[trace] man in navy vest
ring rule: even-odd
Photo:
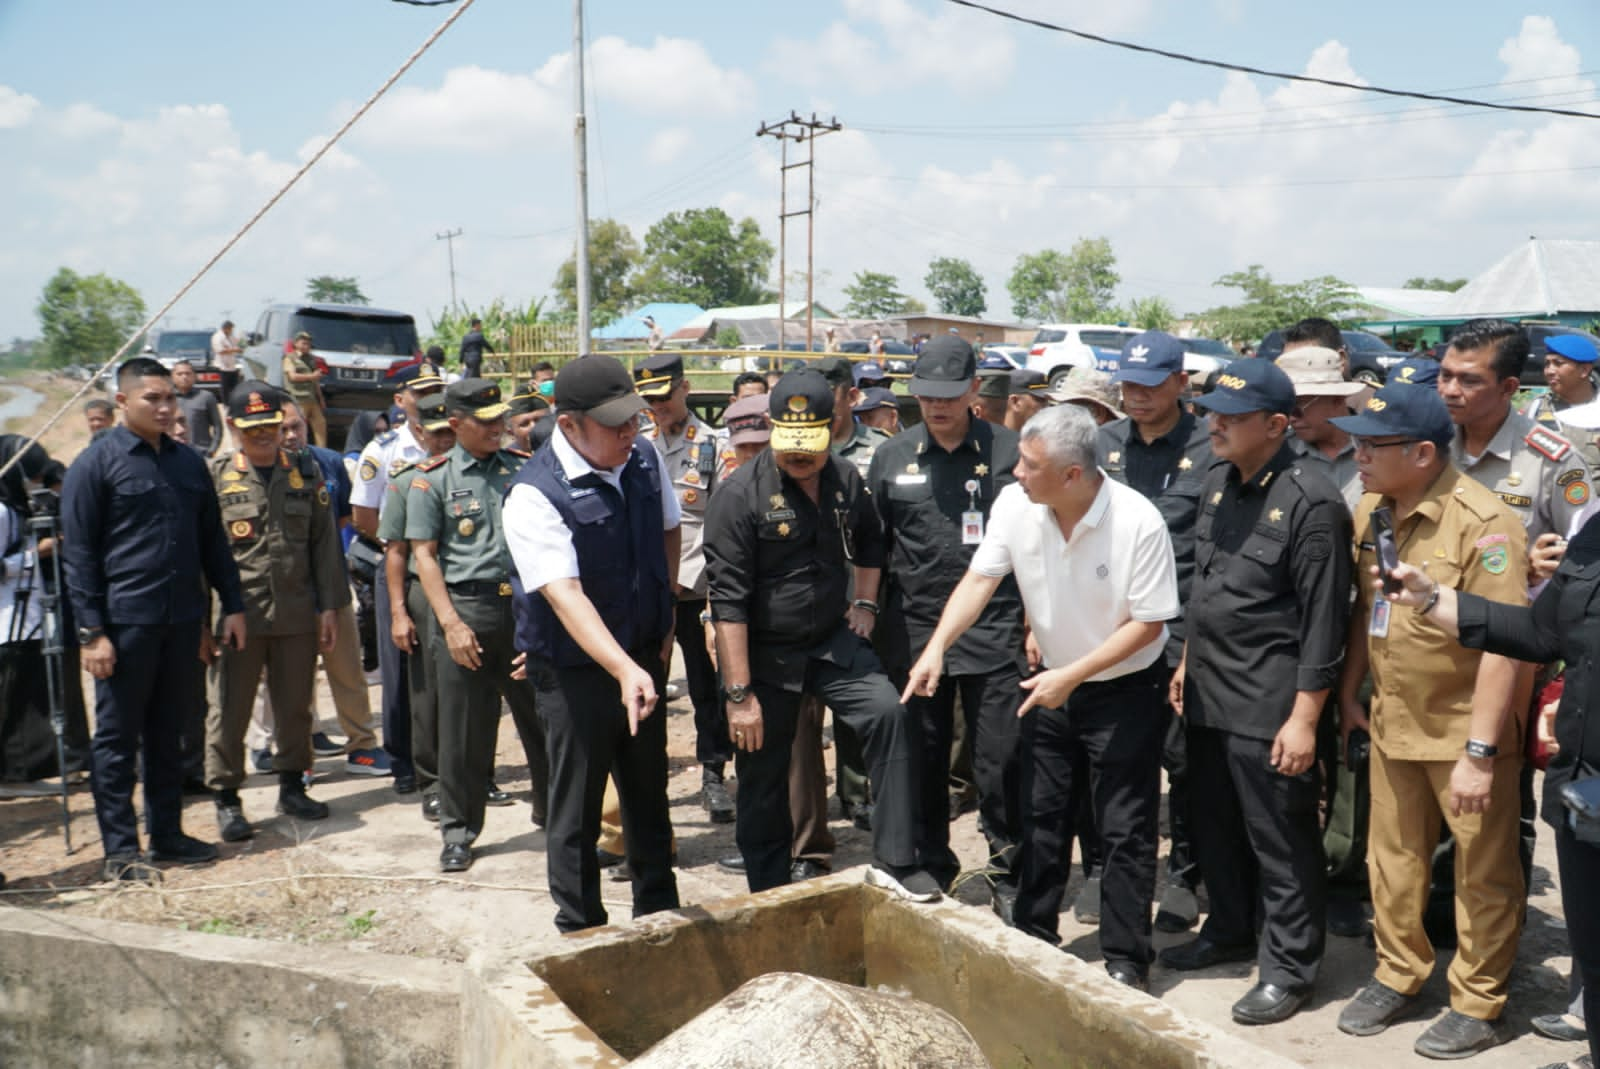
[[[563,933],[606,924],[596,851],[606,777],[614,772],[622,806],[636,917],[679,906],[671,865],[672,833],[668,808],[665,716],[653,714],[664,686],[673,633],[673,593],[680,554],[680,507],[655,448],[637,438],[637,414],[646,407],[625,367],[610,356],[583,356],[562,368],[555,381],[556,434],[520,471],[507,495],[503,517],[515,569],[516,648],[527,654],[527,672],[547,727],[550,773],[547,854],[550,891],[557,905],[556,925]]]

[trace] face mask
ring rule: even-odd
[[[539,382],[538,391],[540,395],[546,398],[553,397],[554,387],[554,379]]]

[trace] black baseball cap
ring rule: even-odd
[[[1009,393],[1014,395],[1035,396],[1049,403],[1050,382],[1044,373],[1033,369],[1016,369],[1009,374]]]
[[[943,334],[928,341],[917,358],[909,388],[912,395],[940,399],[956,398],[965,394],[977,376],[977,360],[970,344],[956,335]]]
[[[284,418],[282,410],[283,397],[278,389],[261,380],[248,380],[238,385],[228,399],[228,416],[233,425],[241,430],[261,426],[282,424]]]
[[[831,427],[834,411],[834,390],[824,376],[815,369],[805,368],[786,373],[775,386],[769,397],[769,411],[772,423],[770,445],[773,452],[796,452],[825,453],[830,450],[832,437]]]
[[[1423,386],[1434,386],[1437,382],[1439,371],[1439,361],[1427,357],[1418,358],[1414,357],[1399,362],[1390,369],[1387,376],[1387,382],[1409,384]]]
[[[433,392],[419,399],[416,406],[418,422],[424,431],[436,432],[450,429],[446,399],[443,392]]]
[[[1354,437],[1398,436],[1409,439],[1431,441],[1444,448],[1453,441],[1455,429],[1447,407],[1433,387],[1404,383],[1392,382],[1379,389],[1356,415],[1331,419],[1330,423]],[[1228,367],[1229,371],[1238,366],[1236,362]]]
[[[418,364],[410,365],[402,368],[394,374],[391,381],[398,385],[403,385],[410,389],[413,395],[420,395],[426,391],[441,390],[446,385],[431,363],[424,361]]]
[[[1288,415],[1295,408],[1297,395],[1293,380],[1270,360],[1258,357],[1233,361],[1215,377],[1212,391],[1194,399],[1195,405],[1213,412],[1235,415],[1261,411]]]
[[[667,396],[677,381],[684,376],[683,355],[676,353],[656,353],[634,369],[634,381],[639,394],[649,400]]]
[[[853,407],[852,412],[859,414],[883,408],[898,409],[898,400],[891,389],[883,387],[870,387],[862,391],[861,400]]]
[[[554,398],[558,410],[583,414],[608,427],[620,426],[646,408],[646,402],[635,390],[634,383],[626,368],[616,359],[607,355],[593,354],[580,357],[565,364],[555,377]]]
[[[831,387],[854,386],[854,375],[851,361],[847,357],[837,356],[829,356],[815,361],[810,367],[821,374]]]
[[[507,402],[509,415],[521,415],[544,410],[549,408],[549,402],[530,384],[524,386],[522,391],[512,396]]]
[[[1184,351],[1181,341],[1165,331],[1151,330],[1139,334],[1128,340],[1123,347],[1113,377],[1113,383],[1131,382],[1137,385],[1152,387],[1161,385],[1173,374],[1184,371]]]
[[[882,366],[877,361],[866,361],[855,365],[853,370],[854,382],[857,387],[867,388],[887,378]]]
[[[444,392],[447,409],[451,411],[464,411],[477,420],[487,422],[502,418],[508,410],[508,406],[503,402],[500,387],[492,380],[484,378],[465,378],[449,385]]]
[[[986,398],[1004,398],[1009,396],[1011,377],[1014,372],[1010,370],[991,370],[979,369],[978,376],[980,382],[978,396]]]

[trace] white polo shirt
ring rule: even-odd
[[[969,562],[971,570],[992,578],[1015,574],[1029,622],[1047,668],[1063,668],[1100,647],[1118,627],[1129,621],[1165,621],[1178,617],[1180,606],[1173,549],[1167,527],[1157,509],[1141,493],[1102,475],[1102,485],[1087,513],[1076,523],[1070,540],[1064,537],[1049,507],[1031,502],[1020,484],[1006,486],[995,500],[984,539]],[[1111,680],[1145,668],[1161,658],[1166,637],[1165,627],[1159,637],[1127,659],[1093,677],[1091,681]]]
[[[502,514],[506,540],[523,590],[535,592],[557,579],[580,578],[579,564],[571,532],[546,494],[526,483],[516,483],[507,494]],[[549,443],[569,482],[592,472],[621,493],[621,469],[595,469],[580,455],[558,426]],[[681,525],[681,507],[658,450],[646,438],[636,438],[636,448],[648,449],[654,458],[660,482],[664,532]]]

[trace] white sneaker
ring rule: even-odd
[[[880,863],[876,863],[866,871],[865,882],[869,885],[881,888],[908,902],[923,903],[936,901],[942,897],[942,892],[936,879],[924,869],[913,867],[891,868]]]

